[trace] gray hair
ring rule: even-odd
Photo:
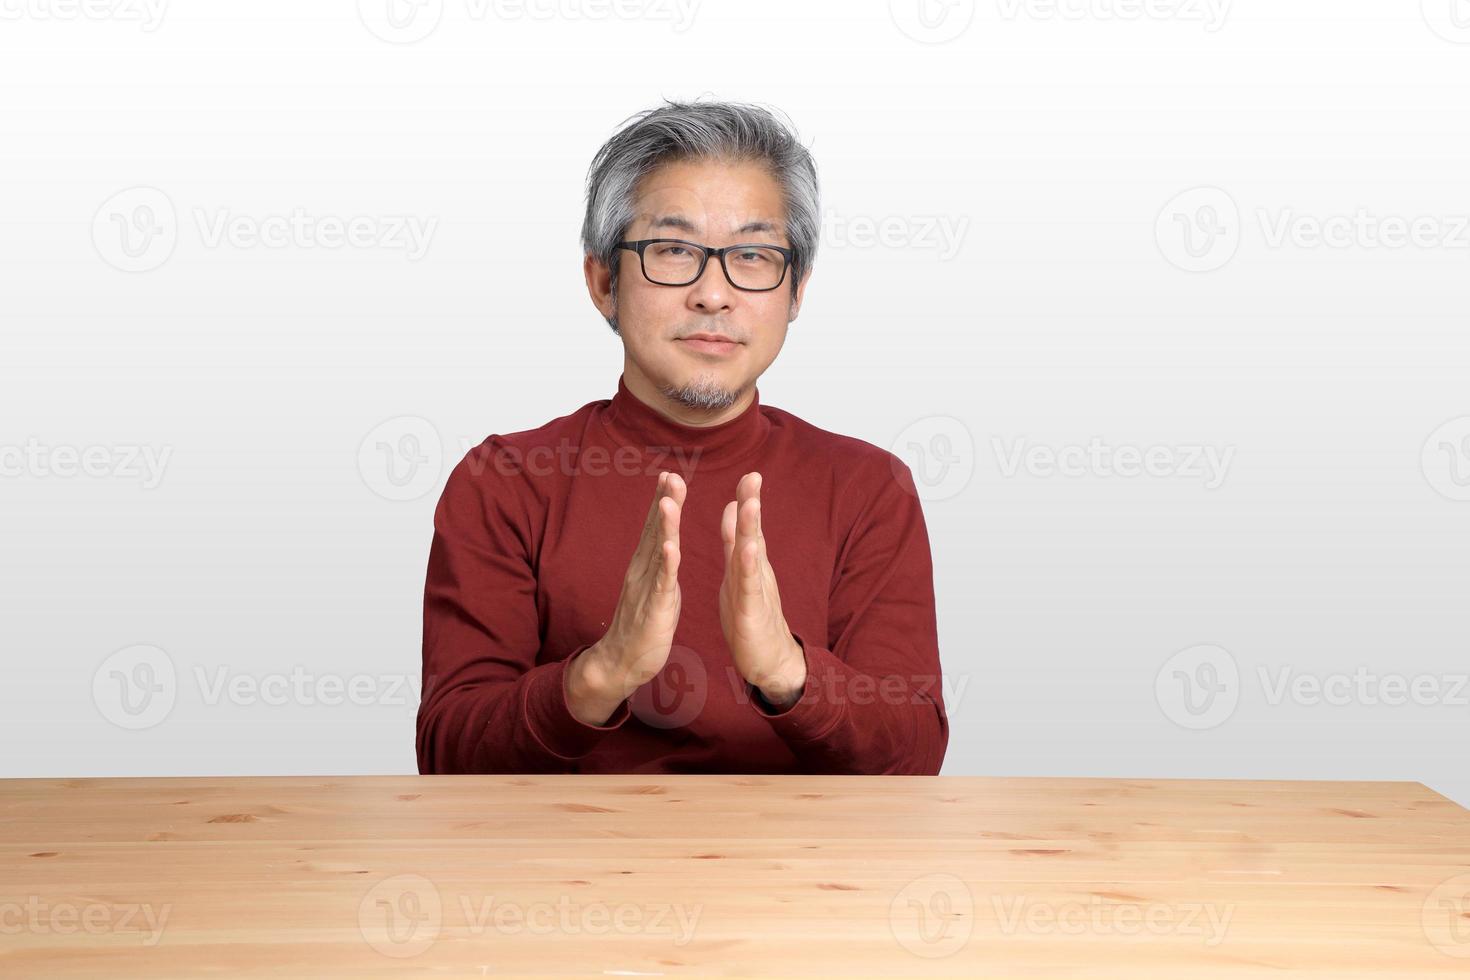
[[[786,211],[785,222],[789,246],[793,252],[790,274],[791,299],[794,304],[798,283],[814,263],[820,230],[819,189],[814,161],[793,130],[766,108],[751,104],[710,101],[677,102],[665,99],[665,105],[634,114],[598,151],[588,171],[582,240],[583,250],[602,262],[610,269],[612,296],[616,302],[618,274],[615,246],[634,219],[634,195],[640,180],[662,164],[687,160],[762,161],[782,188]],[[607,320],[614,333],[619,332],[615,314]]]

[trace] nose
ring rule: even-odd
[[[688,287],[687,304],[691,309],[708,314],[729,312],[733,298],[733,288],[728,282],[717,257],[711,255],[700,277]]]

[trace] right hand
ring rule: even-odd
[[[608,630],[598,642],[580,654],[567,671],[566,692],[573,714],[585,723],[602,725],[625,699],[660,672],[667,662],[679,616],[681,593],[677,578],[680,557],[679,524],[687,487],[680,476],[661,470],[639,542],[630,562]]]

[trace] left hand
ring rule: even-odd
[[[807,675],[804,651],[791,634],[782,611],[776,577],[767,557],[761,526],[760,500],[761,474],[754,472],[744,474],[737,487],[737,499],[727,504],[722,516],[721,532],[725,554],[725,572],[718,599],[723,632],[740,676],[759,689],[766,700],[778,707],[787,707],[801,697]]]

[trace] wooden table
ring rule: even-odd
[[[830,776],[408,776],[374,777],[16,779],[0,781],[0,977],[57,977],[515,975],[641,976],[906,975],[1157,978],[1232,977],[1470,977],[1470,813],[1417,783]]]

